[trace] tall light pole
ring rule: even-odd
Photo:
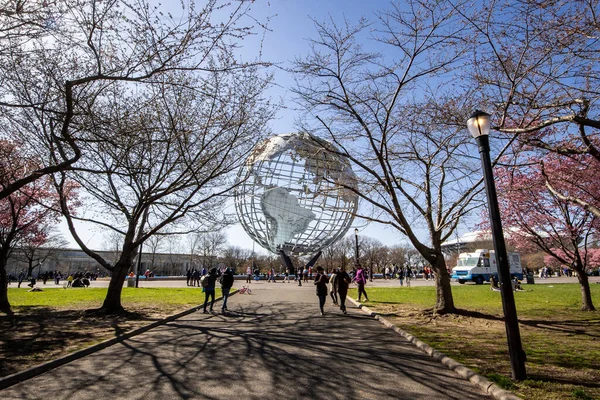
[[[138,258],[135,270],[135,277],[136,275],[135,284],[135,288],[138,288],[139,286],[139,279],[141,266],[142,250],[143,242],[141,245],[140,243],[139,249]]]
[[[358,265],[359,263],[359,252],[358,233],[358,228],[355,228],[354,232],[355,234],[355,264]]]
[[[526,355],[522,348],[513,290],[502,227],[490,156],[489,138],[490,126],[490,115],[482,111],[476,110],[467,121],[467,126],[472,136],[476,139],[480,153],[488,201],[489,215],[495,253],[497,258],[500,286],[510,358],[513,380],[525,380],[527,376],[525,366]]]

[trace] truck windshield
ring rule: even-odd
[[[469,257],[467,258],[459,258],[457,264],[457,266],[462,267],[473,267],[477,266],[479,261],[479,257]]]

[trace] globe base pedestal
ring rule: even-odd
[[[284,250],[279,250],[279,253],[282,259],[283,263],[288,270],[290,274],[296,274],[296,270],[290,257],[286,254]],[[318,260],[323,252],[319,251],[318,253],[314,255],[311,259],[306,265],[305,267],[308,268],[312,267]]]

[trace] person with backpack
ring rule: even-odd
[[[329,279],[325,273],[324,274],[324,270],[321,266],[317,266],[317,273],[314,280],[314,284],[316,287],[316,293],[319,298],[319,303],[320,311],[321,315],[324,315],[324,305],[326,301],[328,294],[328,289],[327,285],[329,281]]]
[[[208,314],[207,307],[209,297],[211,298],[210,307],[210,312],[214,311],[213,310],[213,306],[215,299],[215,290],[216,282],[218,277],[217,274],[217,270],[215,266],[209,270],[208,274],[203,276],[201,279],[201,284],[205,293],[205,299],[203,308],[203,312]]]
[[[230,268],[227,268],[221,277],[219,281],[220,281],[222,291],[223,301],[221,312],[223,313],[228,311],[227,306],[227,302],[229,294],[234,282],[234,277],[232,272]]]

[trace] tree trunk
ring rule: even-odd
[[[8,278],[6,268],[7,263],[8,255],[4,250],[0,254],[0,311],[5,313],[12,317],[13,313],[8,299]]]
[[[3,312],[7,314],[12,315],[11,307],[9,302],[7,293],[8,285],[8,279],[5,266],[5,263],[0,261],[0,312]]]
[[[33,271],[34,267],[33,266],[33,262],[32,260],[28,260],[28,268],[26,277],[29,278],[33,277]]]
[[[455,313],[456,309],[453,301],[453,297],[450,282],[450,276],[447,270],[443,255],[441,253],[437,255],[435,264],[431,265],[435,272],[436,286],[436,302],[435,311],[439,314],[444,314]]]
[[[100,310],[106,314],[116,314],[123,313],[124,309],[121,303],[121,295],[127,272],[131,267],[131,262],[127,263],[121,259],[115,265],[113,270],[106,297]]]
[[[580,263],[576,263],[574,268],[577,273],[581,291],[582,295],[582,304],[581,311],[596,311],[592,301],[591,293],[589,285],[589,280],[584,267]]]

